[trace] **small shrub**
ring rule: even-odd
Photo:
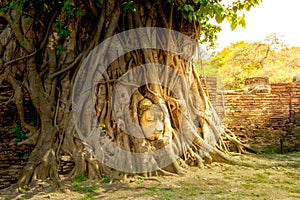
[[[88,193],[90,194],[86,194],[81,198],[79,199],[81,200],[93,200],[94,198],[94,194]]]
[[[275,149],[274,148],[270,148],[268,149],[264,151],[263,152],[264,157],[265,156],[272,155],[277,153]]]
[[[15,137],[15,141],[18,142],[22,141],[22,140],[27,138],[26,134],[19,125],[15,123],[13,128],[13,132]]]
[[[30,155],[30,151],[25,151],[23,155],[23,159],[27,159]]]
[[[145,180],[143,177],[141,177],[137,179],[136,178],[136,182],[139,184],[143,183]]]
[[[88,179],[84,174],[80,174],[76,176],[75,175],[75,180],[78,182],[80,182],[88,180]]]
[[[101,183],[108,183],[112,180],[110,178],[106,177],[105,177],[101,179]]]
[[[86,193],[89,192],[94,192],[92,191],[99,189],[94,185],[87,187],[81,186],[83,185],[79,182],[75,182],[74,184],[73,182],[73,187],[75,191],[80,192]]]

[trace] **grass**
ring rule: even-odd
[[[75,177],[76,182],[82,182],[87,180],[89,179],[85,176],[83,175],[85,174],[80,174],[76,176]]]
[[[252,191],[240,191],[235,194],[239,197],[251,197],[256,198],[254,197],[259,197],[260,195],[255,193]]]
[[[83,193],[87,193],[79,200],[93,200],[95,198],[93,193],[92,192],[98,189],[98,187],[94,185],[90,186],[83,186],[82,183],[83,181],[87,181],[89,179],[86,177],[82,174],[81,174],[75,177],[75,179],[76,180],[73,184],[73,190],[77,192]]]
[[[244,183],[240,185],[246,189],[253,189],[257,187],[257,186],[251,183]]]
[[[268,175],[264,173],[258,173],[257,175],[256,173],[253,181],[257,182],[258,183],[265,183],[269,181]]]
[[[245,156],[242,156],[239,158],[243,161],[250,161],[250,158]]]
[[[147,188],[147,190],[142,194],[149,196],[156,198],[154,199],[165,200],[171,200],[192,198],[197,196],[197,194],[201,193],[203,194],[204,192],[199,191],[199,189],[197,186],[185,184],[185,186],[177,188],[165,188],[155,187]]]
[[[290,197],[300,199],[300,195],[296,195],[292,194],[293,195],[289,195]]]
[[[81,182],[75,182],[74,184],[73,182],[73,187],[74,191],[85,193],[89,192],[93,192],[93,191],[98,189],[99,188],[94,185],[86,187],[81,185],[83,184],[79,183]]]
[[[171,190],[170,188],[166,188],[150,187],[152,188],[147,188],[145,192],[143,192],[143,194],[148,196],[155,197],[157,199],[170,199],[172,195],[170,190]]]
[[[268,148],[270,149],[266,149],[266,150],[262,152],[262,155],[266,157],[273,156],[271,155],[277,154],[276,150],[272,148]]]
[[[300,188],[294,187],[290,188],[287,190],[292,193],[295,193],[300,194]]]
[[[142,177],[136,179],[136,183],[141,184],[146,180]]]
[[[284,173],[286,176],[295,180],[300,180],[300,173],[290,172],[284,172]]]
[[[95,199],[95,198],[94,194],[88,193],[90,194],[86,194],[81,198],[79,199],[81,200],[91,200]]]
[[[103,177],[101,180],[101,183],[108,183],[112,180],[111,179],[107,177]]]
[[[282,183],[288,183],[286,184],[294,185],[295,183],[295,181],[290,179],[286,179],[282,181],[284,182]]]
[[[80,193],[81,200],[98,199],[98,193],[101,189],[106,192],[101,193],[101,197],[114,200],[117,199],[134,199],[138,197],[143,200],[148,198],[162,200],[202,199],[221,200],[252,199],[257,199],[261,200],[266,199],[300,199],[300,175],[299,168],[288,165],[283,165],[279,167],[261,168],[254,168],[234,166],[225,164],[216,165],[212,163],[211,167],[198,172],[191,172],[186,176],[162,178],[158,181],[148,181],[146,178],[138,177],[134,181],[126,182],[111,181],[111,179],[106,177],[102,178],[99,190],[95,181],[90,181],[83,175],[76,176],[76,180],[71,186],[71,191],[75,193]],[[287,156],[279,154],[270,155],[268,159],[263,158],[259,160],[255,157],[250,157],[251,161],[256,159],[260,162],[276,162],[284,164],[287,162],[293,162],[298,161],[300,153],[295,153]],[[292,161],[289,159],[295,157]]]

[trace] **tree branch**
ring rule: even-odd
[[[48,36],[50,31],[52,27],[52,25],[55,19],[58,12],[58,9],[54,14],[50,21],[50,24],[49,22],[48,26],[44,39],[43,39],[39,48],[40,49],[42,49],[45,45],[48,39]]]
[[[90,8],[91,12],[92,15],[96,18],[98,15],[97,8],[96,8],[91,0],[84,0],[83,3],[84,3],[86,7]]]
[[[117,28],[119,19],[121,15],[121,8],[119,3],[117,3],[116,8],[111,15],[112,15],[112,17],[109,25],[106,32],[105,33],[104,39],[102,40],[106,40],[105,39],[112,36],[115,32],[116,28]]]
[[[50,78],[53,78],[71,69],[80,61],[84,54],[84,52],[83,52],[79,54],[74,61],[65,68],[58,71],[54,73],[49,75]]]
[[[169,26],[169,24],[166,17],[164,13],[164,11],[162,7],[162,0],[159,0],[157,4],[157,6],[158,12],[161,18],[163,25],[163,26],[168,28]]]
[[[28,40],[22,32],[20,28],[20,22],[19,24],[20,16],[20,12],[19,12],[16,10],[15,18],[17,18],[14,20],[9,16],[6,14],[2,12],[0,13],[0,17],[2,17],[6,20],[7,20],[10,25],[12,29],[12,31],[16,37],[17,40],[20,45],[21,46],[29,53],[34,51],[34,45],[28,41]]]
[[[5,67],[9,65],[14,63],[15,62],[22,60],[23,60],[30,57],[35,55],[37,52],[37,51],[34,52],[28,55],[21,57],[15,59],[7,62],[2,66]]]
[[[10,73],[8,73],[6,80],[12,87],[14,91],[14,102],[17,108],[18,113],[22,126],[24,127],[31,132],[35,130],[35,127],[32,126],[27,123],[25,119],[24,102],[23,97],[24,99],[24,95],[22,89],[22,84],[14,78],[12,74]]]

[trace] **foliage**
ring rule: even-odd
[[[198,74],[200,77],[200,75],[203,76],[207,77],[208,76],[217,76],[219,75],[217,66],[215,65],[214,64],[211,60],[201,60],[203,61],[197,60],[195,63],[195,67]]]
[[[100,123],[99,126],[100,131],[101,135],[105,135],[106,133],[106,125],[104,123]]]
[[[21,158],[25,159],[29,158],[31,152],[27,150],[27,152],[26,150],[23,154],[23,157]]]
[[[76,191],[85,193],[88,192],[94,192],[92,191],[99,189],[94,185],[86,187],[82,186],[81,182],[76,182],[74,183],[73,184],[73,189]]]
[[[145,194],[143,195],[152,196],[156,196],[157,199],[194,199],[197,193],[201,193],[201,191],[199,191],[200,188],[194,185],[189,185],[191,184],[184,183],[182,187],[178,188],[167,188],[155,187],[147,188],[147,191],[143,193]]]
[[[62,10],[65,11],[67,17],[74,17],[76,15],[82,15],[82,10],[80,9],[76,6],[74,4],[72,1],[66,0],[67,1],[63,2]]]
[[[267,157],[269,156],[277,153],[275,149],[273,148],[268,148],[270,149],[265,149],[267,150],[263,151],[263,155]]]
[[[123,5],[123,13],[124,15],[128,12],[126,11],[133,11],[134,13],[135,9],[136,11],[134,1],[127,1],[129,2],[124,2]]]
[[[78,174],[80,175],[75,176],[75,180],[77,180],[73,183],[73,187],[74,191],[75,191],[83,193],[87,193],[88,194],[84,194],[84,196],[80,199],[85,200],[90,199],[94,199],[94,194],[90,193],[98,189],[99,188],[94,185],[90,186],[84,186],[83,187],[82,182],[88,180],[88,178],[82,174]]]
[[[93,2],[95,2],[97,8],[102,8],[104,3],[104,0],[93,0]]]
[[[83,175],[85,174],[80,174],[76,176],[75,175],[75,180],[78,182],[80,182],[88,180],[89,179],[85,176]]]
[[[19,125],[15,123],[13,128],[13,132],[15,137],[15,141],[18,142],[22,141],[22,140],[27,138],[26,134]]]
[[[141,184],[146,180],[142,177],[138,177],[140,178],[136,179],[136,182],[139,184]]]
[[[66,48],[65,50],[64,48],[60,43],[58,46],[57,44],[56,51],[56,56],[58,56],[66,52]]]
[[[182,16],[190,22],[196,22],[201,24],[202,34],[201,38],[200,43],[207,42],[214,46],[214,41],[217,37],[217,35],[221,30],[220,26],[216,24],[222,23],[226,19],[230,24],[231,29],[234,30],[238,26],[246,27],[245,17],[244,10],[250,11],[249,10],[259,4],[263,0],[254,0],[242,1],[238,0],[226,5],[220,1],[208,0],[195,0],[191,1],[185,0],[178,0],[173,1],[169,0],[169,2],[173,2],[176,6],[178,10],[182,11]]]
[[[82,200],[91,200],[95,198],[94,195],[95,194],[90,193],[88,194],[83,194],[85,195],[81,198],[79,199]]]
[[[101,183],[108,183],[112,180],[111,179],[107,177],[103,177],[101,180]]]
[[[290,82],[295,74],[299,73],[300,69],[300,47],[292,47],[288,48],[283,46],[279,47],[277,42],[275,49],[272,43],[258,42],[246,42],[242,41],[230,45],[219,52],[213,57],[211,67],[217,66],[218,72],[222,78],[226,89],[235,89],[242,88],[245,78],[249,77],[260,76],[264,77],[265,76],[269,77],[270,83],[286,82]]]

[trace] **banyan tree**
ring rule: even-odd
[[[218,161],[239,164],[237,160],[230,158],[228,141],[232,142],[241,151],[246,147],[235,138],[222,124],[210,102],[205,82],[201,81],[194,67],[194,59],[201,59],[199,44],[206,42],[213,44],[220,30],[219,26],[214,24],[220,23],[225,19],[230,22],[232,30],[238,25],[245,25],[242,12],[258,4],[260,0],[238,0],[229,4],[218,0],[118,1],[114,0],[6,0],[0,2],[0,87],[10,87],[13,92],[12,99],[16,106],[22,129],[27,133],[27,138],[18,144],[32,145],[33,149],[19,181],[20,185],[26,185],[38,179],[50,178],[59,183],[60,157],[67,154],[75,162],[74,169],[67,175],[71,178],[83,173],[90,178],[110,177],[115,178],[138,175],[147,176],[166,175],[188,172],[190,166],[200,166],[205,162]],[[29,123],[24,109],[24,95],[28,96],[39,120],[34,123]]]

